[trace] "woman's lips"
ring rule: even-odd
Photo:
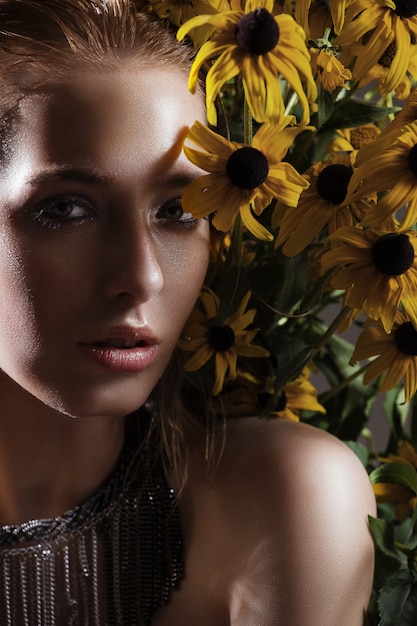
[[[96,338],[80,343],[81,347],[97,362],[107,370],[115,372],[139,372],[147,368],[153,361],[156,355],[158,348],[158,341],[152,334],[142,329],[137,330],[129,329],[118,329],[117,334],[110,333],[105,337]]]

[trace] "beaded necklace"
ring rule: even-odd
[[[127,443],[116,470],[106,485],[84,504],[55,519],[33,520],[18,526],[4,526],[0,531],[0,624],[18,626],[130,626],[151,624],[157,609],[168,602],[171,590],[178,587],[184,574],[183,551],[179,515],[174,492],[167,482],[161,462],[151,467],[145,451],[143,455],[136,454],[137,444]]]

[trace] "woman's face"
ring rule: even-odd
[[[182,212],[179,200],[186,183],[200,173],[181,153],[181,142],[186,131],[196,119],[205,120],[201,99],[188,93],[186,76],[171,69],[133,68],[103,75],[80,73],[46,95],[31,96],[23,102],[17,128],[1,178],[0,217],[0,382],[10,378],[46,405],[72,415],[125,415],[143,404],[166,367],[178,337],[198,295],[205,274],[208,257],[209,229],[207,221],[196,221]]]

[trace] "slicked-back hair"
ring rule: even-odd
[[[176,71],[188,71],[193,53],[187,46],[179,45],[168,24],[136,10],[134,0],[0,0],[0,119],[14,110],[22,96],[42,89],[49,84],[69,77],[72,71],[90,67],[94,71],[117,69],[121,63],[152,64],[156,67],[169,67]]]

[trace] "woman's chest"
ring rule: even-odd
[[[180,589],[171,592],[170,599],[168,603],[157,612],[154,620],[151,626],[194,626],[197,624],[200,626],[230,626],[230,620],[228,608],[221,593],[215,594],[211,589],[208,581],[206,585],[196,584],[194,581],[185,579],[182,584]]]

